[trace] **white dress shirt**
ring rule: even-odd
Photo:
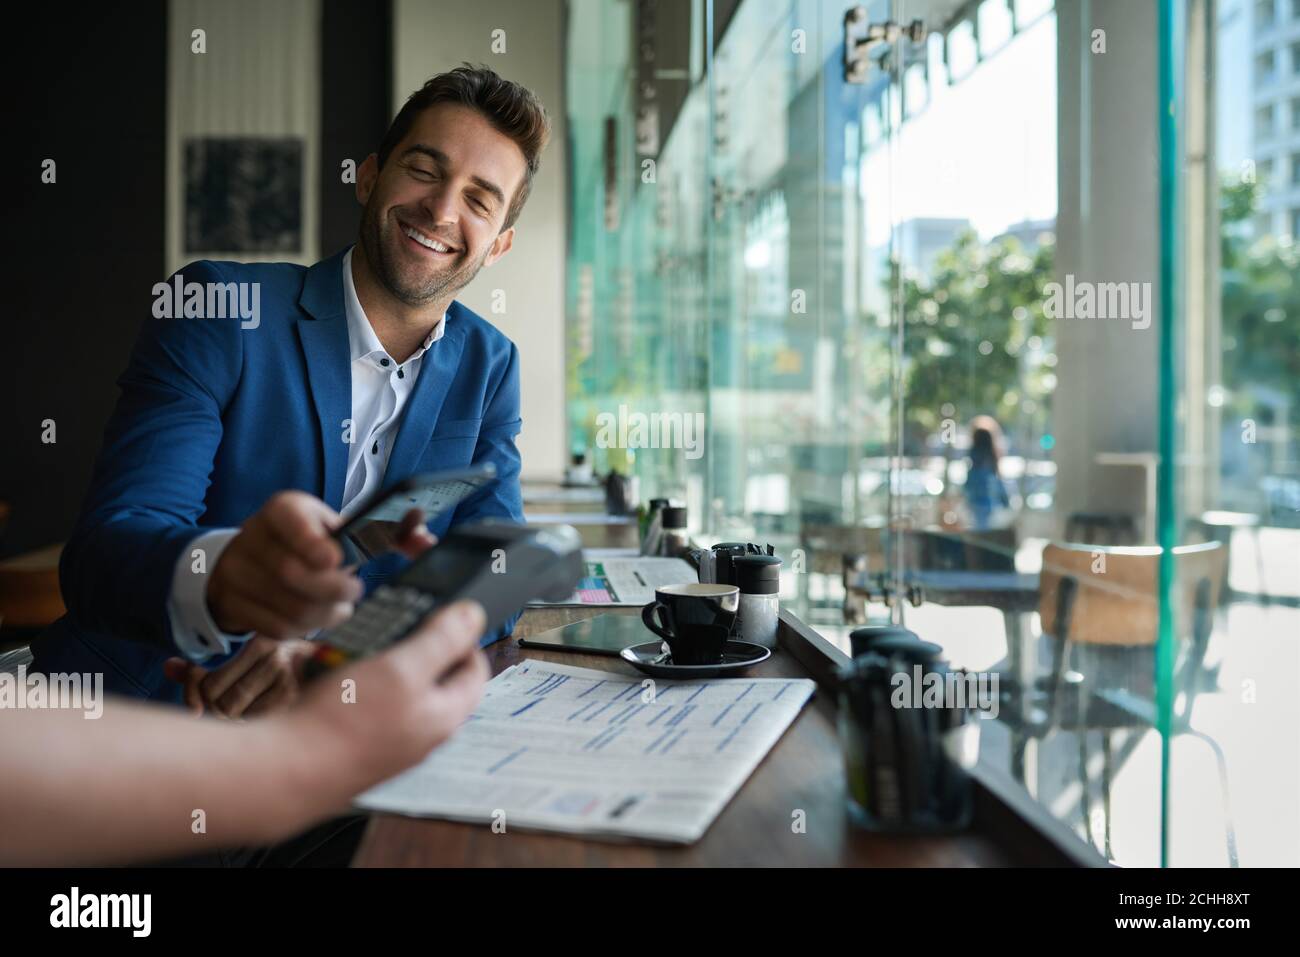
[[[368,500],[381,486],[401,422],[401,415],[417,381],[422,358],[428,349],[444,335],[447,315],[443,315],[418,350],[400,365],[384,350],[360,304],[352,274],[352,249],[343,259],[343,290],[350,354],[352,428],[341,513],[345,515]],[[168,608],[174,639],[179,649],[193,661],[231,651],[231,645],[248,639],[252,634],[230,635],[221,631],[213,621],[206,601],[207,574],[194,574],[194,551],[202,550],[206,570],[214,568],[227,543],[238,533],[238,529],[218,529],[198,535],[177,559]]]

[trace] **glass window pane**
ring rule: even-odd
[[[912,117],[921,112],[929,102],[929,89],[924,64],[913,64],[906,69],[904,76],[904,99],[906,115]]]
[[[571,58],[569,92],[574,164],[569,387],[572,433],[601,469],[637,474],[642,494],[683,499],[703,539],[758,541],[806,558],[806,569],[783,580],[782,603],[841,645],[855,620],[892,618],[941,643],[949,660],[1005,681],[1004,711],[984,732],[1007,774],[1101,854],[1123,865],[1296,863],[1300,700],[1277,682],[1298,672],[1300,488],[1297,233],[1300,229],[1300,100],[1290,82],[1295,36],[1289,3],[1269,12],[1246,0],[1238,17],[1187,17],[1183,38],[1161,37],[1146,6],[1108,4],[1110,47],[1102,70],[1078,16],[1057,17],[1051,0],[948,5],[979,22],[929,23],[930,38],[901,62],[873,62],[860,83],[845,83],[840,60],[844,5],[816,0],[741,0],[719,38],[706,76],[680,90],[681,111],[664,121],[658,155],[637,154],[632,26],[624,0],[574,0],[573,32],[596,16],[605,47]],[[1157,60],[1172,39],[1187,47],[1177,168],[1178,227],[1162,229]],[[705,449],[601,447],[595,422],[620,410],[704,416]],[[943,583],[952,573],[1002,576],[1003,590],[974,598]],[[1163,335],[1175,336],[1176,370],[1161,373]],[[870,23],[898,17],[899,3],[870,3]],[[1162,243],[1176,240],[1175,275],[1162,274]],[[865,569],[846,595],[844,555]],[[1173,586],[1161,591],[1159,567],[1173,560]],[[1167,680],[1175,707],[1156,709]],[[1174,428],[1176,454],[1161,451]]]
[[[1179,468],[1174,474],[1175,534],[1187,552],[1175,562],[1177,580],[1169,595],[1174,621],[1174,689],[1179,696],[1170,709],[1170,865],[1297,866],[1300,831],[1294,809],[1300,802],[1300,729],[1294,696],[1274,696],[1281,685],[1269,676],[1297,673],[1300,652],[1291,637],[1300,629],[1300,447],[1293,410],[1300,406],[1300,289],[1293,279],[1300,271],[1295,237],[1300,201],[1300,149],[1291,105],[1277,88],[1278,73],[1295,62],[1284,50],[1294,4],[1257,3],[1247,32],[1241,18],[1191,19],[1186,25],[1187,71],[1178,93],[1189,121],[1176,168],[1182,218],[1179,244],[1190,238],[1176,274],[1182,308],[1174,318],[1180,360],[1167,384],[1167,414],[1177,425]],[[1253,106],[1257,122],[1247,127],[1235,122],[1245,101]],[[1218,551],[1210,565],[1199,560]]]
[[[1005,0],[982,0],[978,9],[978,25],[979,43],[981,56],[987,57],[1003,47],[1011,39],[1013,26],[1012,13]]]
[[[1018,27],[1022,29],[1032,24],[1035,20],[1051,11],[1054,5],[1054,0],[1015,0],[1015,16]]]
[[[973,26],[969,20],[963,20],[952,28],[947,35],[947,52],[949,73],[952,83],[962,79],[972,71],[977,61],[978,55]]]

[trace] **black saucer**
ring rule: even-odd
[[[728,640],[724,648],[723,659],[720,663],[700,665],[676,665],[672,663],[666,644],[658,639],[624,648],[620,653],[620,657],[641,671],[653,677],[682,680],[740,674],[750,667],[771,657],[771,649],[753,643],[736,640]]]

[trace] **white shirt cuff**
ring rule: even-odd
[[[171,593],[167,605],[174,643],[180,652],[192,661],[199,661],[220,654],[230,654],[232,644],[245,642],[253,634],[233,635],[221,631],[214,622],[207,604],[206,591],[209,575],[227,544],[238,534],[239,529],[220,529],[201,534],[191,541],[178,557],[174,570]]]

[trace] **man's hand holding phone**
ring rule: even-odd
[[[226,546],[213,570],[207,593],[209,608],[219,628],[233,634],[256,633],[230,662],[211,670],[177,657],[166,663],[167,677],[185,686],[185,703],[196,712],[210,711],[232,719],[292,704],[302,687],[304,663],[314,646],[297,639],[347,620],[365,590],[352,567],[340,566],[344,553],[333,533],[343,524],[339,515],[322,501],[301,492],[283,492],[270,499]],[[396,548],[412,560],[437,543],[419,508],[405,513],[396,536]]]
[[[207,588],[207,604],[218,629],[231,634],[256,634],[233,660],[211,671],[179,658],[167,662],[167,676],[185,687],[187,703],[196,710],[209,709],[231,718],[292,702],[302,682],[303,665],[311,652],[294,641],[348,620],[365,591],[351,563],[392,551],[414,560],[438,542],[427,526],[428,514],[446,511],[495,480],[495,468],[486,463],[453,471],[412,476],[392,484],[358,507],[347,522],[324,502],[303,492],[289,491],[274,495],[227,544],[213,568]],[[276,648],[277,641],[294,645]]]
[[[343,521],[327,504],[305,493],[292,491],[277,494],[243,525],[240,532],[227,544],[214,568],[207,592],[209,608],[218,627],[231,634],[255,633],[278,640],[303,637],[319,629],[337,626],[350,616],[364,589],[353,568],[340,566],[345,553],[332,533]],[[423,513],[413,509],[404,516],[398,536],[398,549],[409,558],[416,557],[436,542],[425,526]]]
[[[349,617],[365,589],[350,569],[342,568],[343,551],[330,533],[340,517],[320,500],[301,492],[283,492],[274,496],[242,526],[240,532],[227,544],[214,568],[207,588],[208,606],[218,627],[231,634],[254,632],[278,640],[300,638],[319,628],[334,626]]]

